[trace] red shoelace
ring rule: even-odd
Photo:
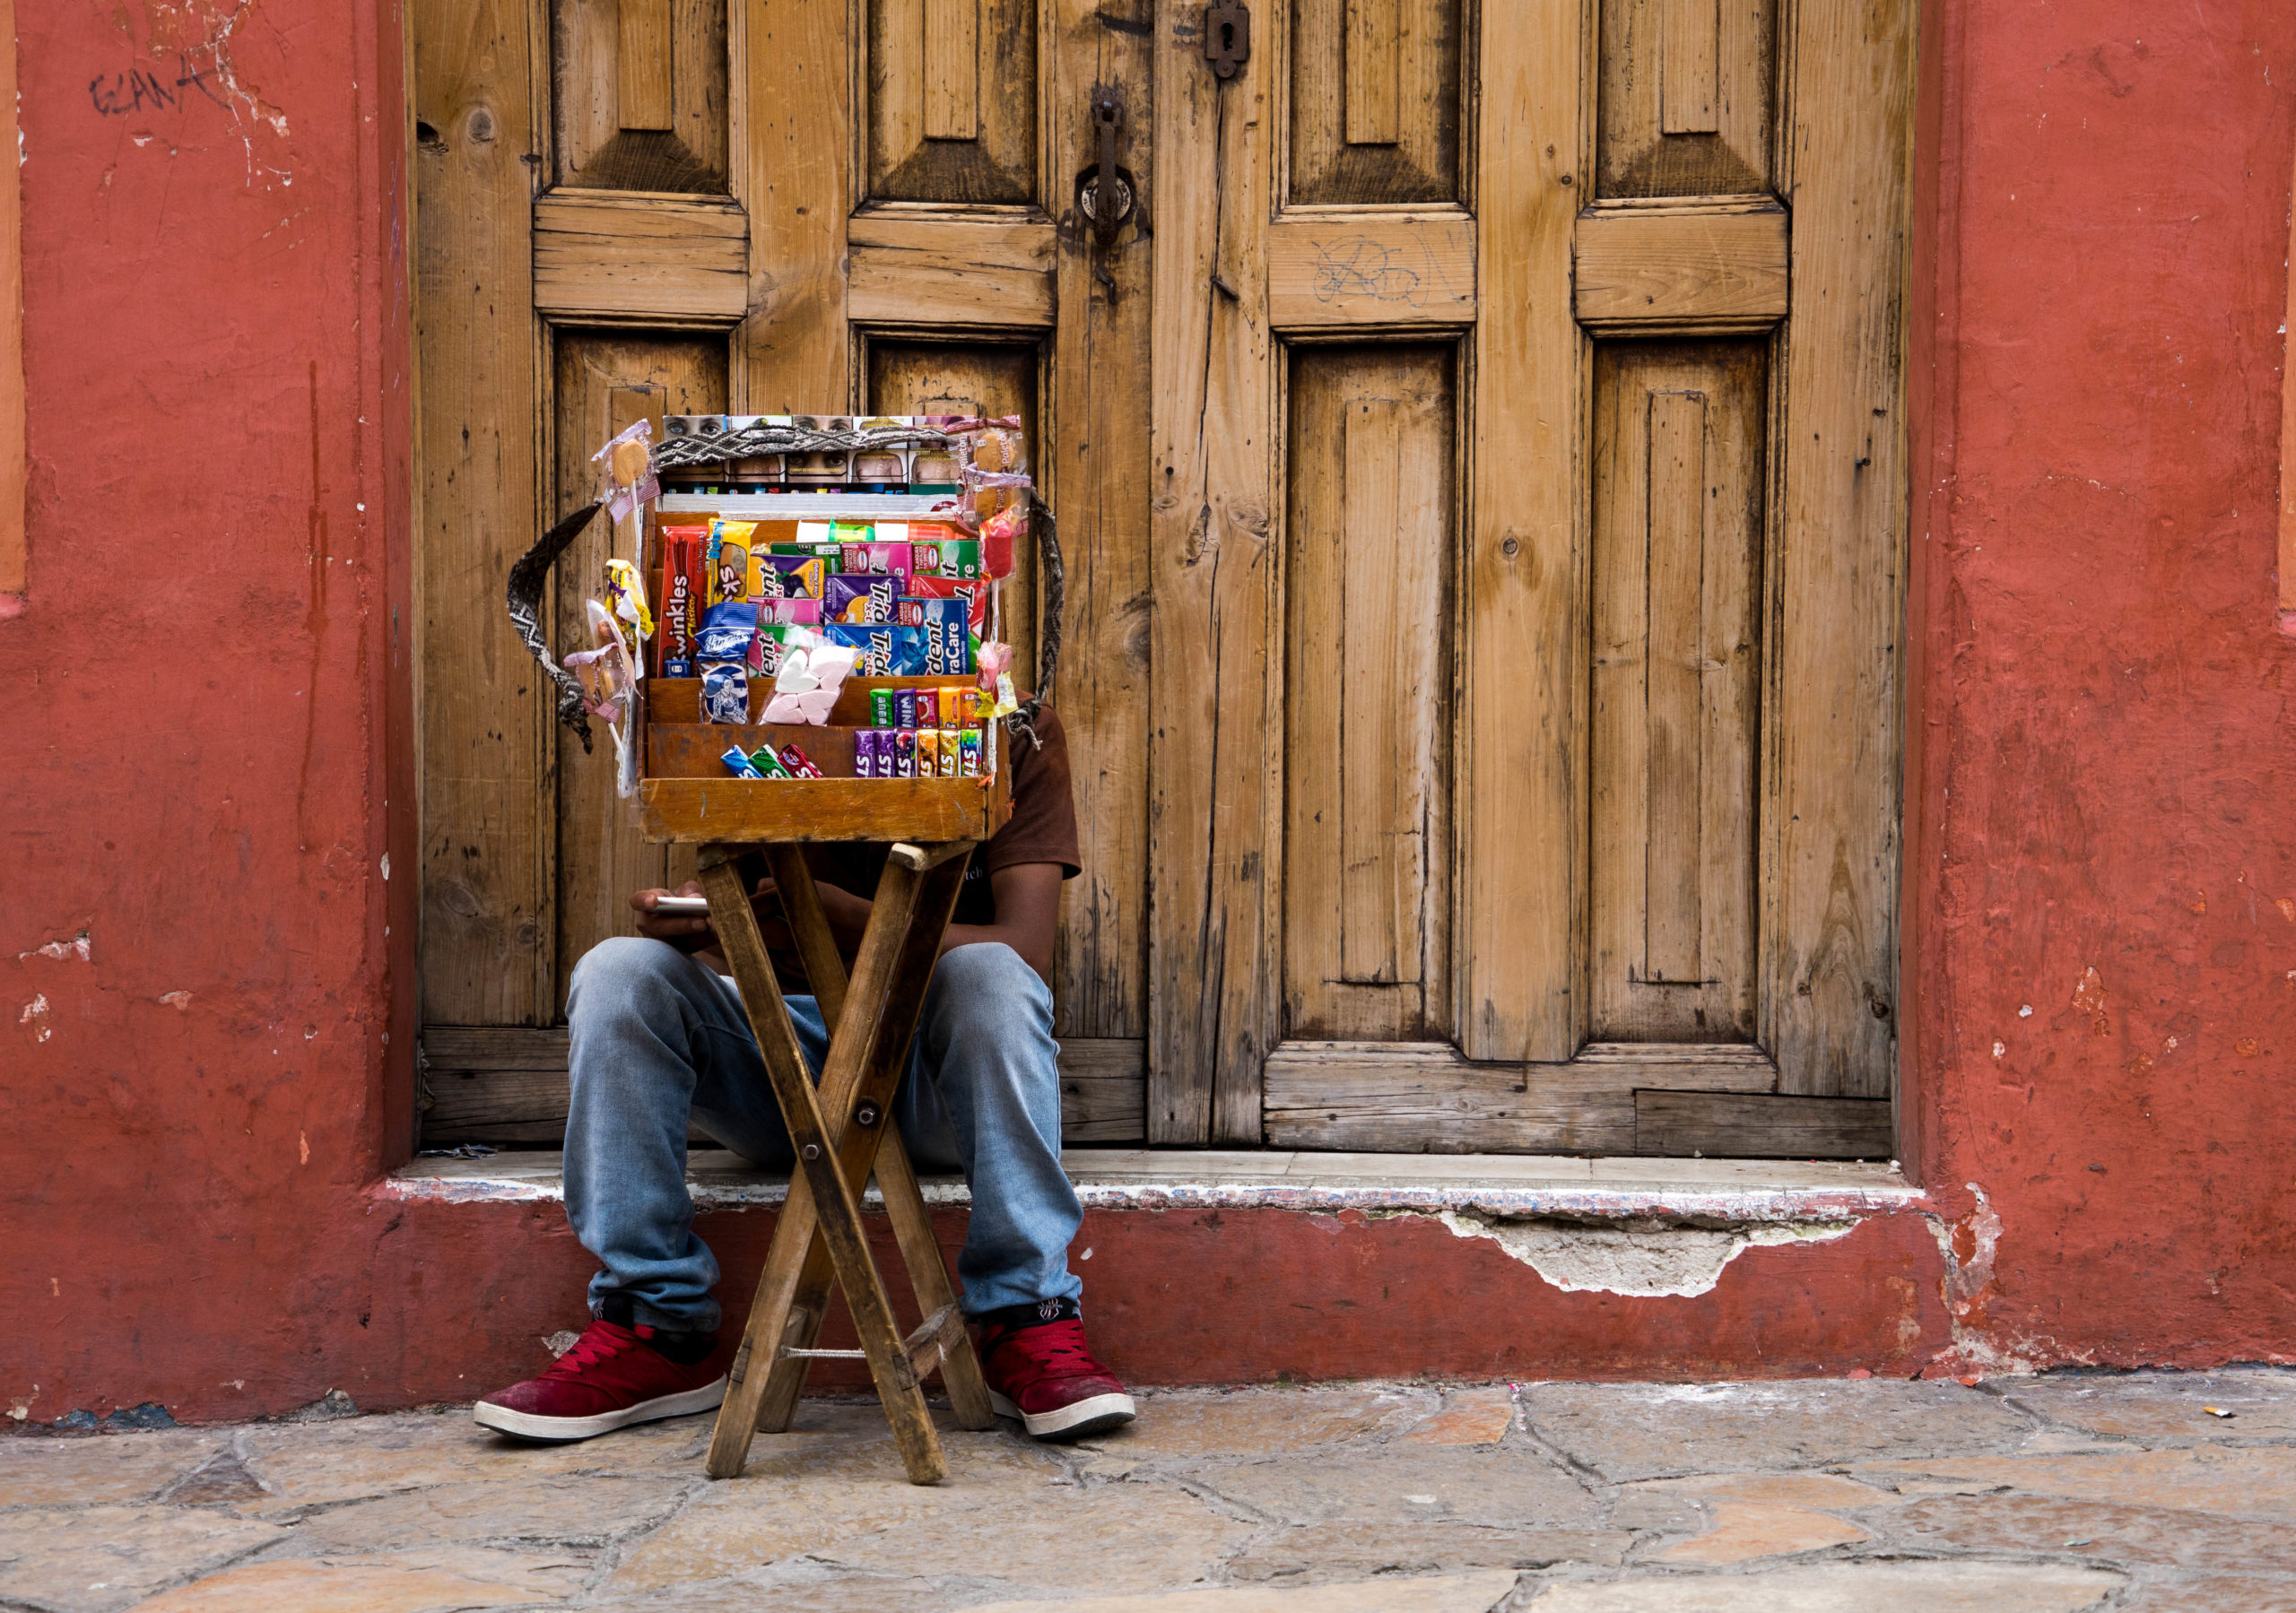
[[[543,1375],[546,1377],[579,1378],[587,1369],[618,1357],[639,1341],[636,1334],[600,1320],[594,1320],[574,1344]]]
[[[988,1354],[1000,1356],[1010,1350],[1014,1357],[1009,1366],[1019,1368],[1015,1375],[1031,1382],[1089,1375],[1106,1376],[1108,1372],[1091,1354],[1081,1322],[1070,1320],[1002,1332],[988,1341]]]

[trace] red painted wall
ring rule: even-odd
[[[8,690],[0,721],[0,1080],[10,1120],[0,1137],[0,1407],[45,1422],[73,1409],[156,1400],[208,1417],[268,1410],[312,1363],[355,1363],[365,1331],[348,1301],[373,1248],[360,1191],[408,1148],[413,923],[410,870],[406,552],[409,395],[401,26],[396,5],[357,0],[49,0],[18,5],[30,459],[29,584],[22,611],[0,624]]]
[[[2296,644],[2274,630],[2274,552],[2292,136],[2296,134],[2296,10],[2277,0],[2206,0],[2184,7],[2071,0],[2046,6],[1952,3],[1935,8],[1925,117],[1923,260],[1916,286],[1917,448],[1913,728],[1918,743],[1906,887],[1913,910],[1917,1045],[1907,1065],[1914,1149],[1933,1194],[1960,1215],[1965,1258],[1998,1227],[1991,1270],[1964,1276],[1966,1363],[2203,1363],[2296,1357],[2296,737],[2289,709]]]
[[[1558,1292],[1498,1251],[1422,1221],[1330,1222],[1285,1212],[1096,1214],[1086,1228],[1096,1329],[1118,1365],[1161,1381],[1297,1372],[1680,1375],[2284,1358],[2296,1352],[2296,1109],[2283,1099],[2296,1041],[2296,754],[2282,711],[2295,644],[2273,631],[2273,541],[2296,13],[2279,0],[1937,4],[1926,19],[1911,329],[1916,475],[1909,699],[1906,1154],[1951,1220],[1949,1264],[1920,1215],[1892,1216],[1832,1244],[1748,1251],[1704,1297],[1642,1301]],[[0,641],[13,685],[0,777],[0,1081],[13,1123],[0,1138],[0,1406],[36,1421],[156,1399],[187,1418],[268,1413],[341,1385],[371,1406],[466,1395],[535,1359],[535,1337],[569,1321],[584,1263],[555,1208],[389,1203],[365,1190],[404,1153],[412,977],[412,870],[405,266],[398,13],[365,0],[67,0],[22,9],[31,584]],[[1207,1294],[1252,1348],[1211,1349],[1196,1273],[1253,1274],[1237,1294]],[[768,1216],[709,1218],[736,1271],[761,1254]],[[1303,1330],[1292,1304],[1321,1293],[1357,1307],[1343,1327]]]

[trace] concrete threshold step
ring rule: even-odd
[[[1893,1165],[1767,1160],[1491,1155],[1403,1155],[1260,1150],[1194,1150],[1079,1148],[1063,1151],[1063,1163],[1088,1210],[1268,1209],[1313,1212],[1465,1212],[1487,1216],[1719,1223],[1834,1221],[1930,1209],[1925,1193]],[[378,1184],[378,1194],[393,1200],[473,1203],[555,1201],[563,1198],[563,1156],[558,1151],[504,1151],[482,1158],[421,1156]],[[689,1155],[688,1184],[701,1210],[778,1205],[787,1196],[787,1175],[761,1169],[728,1150],[695,1149]],[[961,1177],[926,1175],[921,1183],[928,1203],[964,1205],[970,1198]]]

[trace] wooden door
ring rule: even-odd
[[[1047,0],[419,0],[413,10],[420,387],[425,1140],[554,1143],[565,1111],[564,987],[574,961],[601,937],[628,932],[627,891],[686,872],[616,813],[605,762],[569,742],[502,613],[504,572],[547,519],[590,497],[587,453],[631,420],[668,412],[920,412],[952,399],[1022,416],[1067,554],[1066,655],[1054,698],[1069,730],[1086,872],[1068,889],[1057,991],[1070,1138],[1084,1141],[1140,1139],[1146,1022],[1148,243],[1145,205],[1104,245],[1076,213],[1079,175],[1097,159],[1092,103],[1114,100],[1124,117],[1117,163],[1139,194],[1151,187],[1149,28],[1116,7]],[[560,621],[571,620],[603,559],[603,533],[561,565]]]
[[[1056,987],[1072,1140],[1417,1149],[1866,1155],[1888,1151],[1896,1007],[1897,632],[1905,502],[1900,359],[1911,6],[1898,0],[1300,0],[1254,7],[1249,53],[1231,79],[1212,71],[1201,5],[1168,0],[419,0],[414,9],[426,1138],[549,1143],[564,1113],[563,987],[583,950],[626,926],[626,890],[684,872],[616,818],[601,763],[563,742],[500,607],[504,570],[548,516],[586,498],[588,448],[641,414],[972,403],[1024,416],[1066,550],[1066,652],[1054,695],[1070,733],[1086,871],[1067,892]],[[1106,245],[1079,206],[1108,102],[1135,210]],[[598,556],[578,552],[558,603],[570,613]]]
[[[1250,59],[1226,82],[1199,64],[1203,12],[1170,0],[1159,10],[1154,464],[1149,1134],[1155,1141],[1400,1149],[1886,1156],[1894,1062],[1899,583],[1905,509],[1900,349],[1912,8],[1838,0],[1558,0],[1477,7],[1464,0],[1307,0],[1257,10]]]

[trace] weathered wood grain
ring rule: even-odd
[[[1463,79],[1465,21],[1460,0],[1299,0],[1293,6],[1256,13],[1255,58],[1274,53],[1279,30],[1289,28],[1285,127],[1287,204],[1306,205],[1448,203],[1463,199],[1460,139],[1463,109],[1473,99]]]
[[[818,408],[852,397],[852,345],[846,320],[846,225],[854,202],[852,53],[859,45],[844,0],[749,0],[730,12],[728,39],[735,94],[732,109],[733,193],[751,219],[748,313],[734,339],[734,410],[760,413]]]
[[[1613,334],[1708,334],[1768,330],[1786,316],[1788,308],[1787,220],[1784,210],[1769,200],[1725,200],[1716,204],[1614,207],[1593,211],[1579,221],[1575,256],[1574,308],[1579,321],[1598,333]]]
[[[1595,384],[1589,970],[1590,1034],[1625,1042],[1753,1041],[1757,1032],[1757,819],[1763,633],[1761,591],[1767,462],[1768,371],[1764,348],[1743,342],[1617,344],[1599,351]]]
[[[423,1067],[431,1101],[422,1115],[422,1147],[474,1142],[556,1147],[562,1140],[569,1106],[568,1033],[565,1028],[425,1026],[422,1032]],[[1062,1039],[1059,1061],[1063,1137],[1065,1144],[1135,1142],[1144,1140],[1144,1044],[1137,1039],[1070,1037]],[[709,1140],[698,1128],[690,1134],[696,1142]]]
[[[1892,1092],[1896,1051],[1900,744],[1898,719],[1907,501],[1902,319],[1915,25],[1910,7],[1804,6],[1798,10],[1792,176],[1794,308],[1785,333],[1778,679],[1780,793],[1768,820],[1776,826],[1774,969],[1767,993],[1776,1005],[1775,1047],[1786,1092],[1882,1099]]]
[[[1455,945],[1464,977],[1460,1046],[1473,1059],[1564,1061],[1580,1041],[1582,870],[1584,598],[1584,339],[1567,315],[1573,223],[1580,198],[1582,18],[1578,7],[1558,5],[1515,12],[1486,28],[1481,53],[1478,288],[1473,422],[1480,449],[1470,463],[1471,524],[1464,551],[1464,643],[1458,932]]]
[[[623,194],[561,192],[538,197],[534,204],[534,293],[536,308],[554,319],[640,325],[654,327],[694,326],[729,327],[743,317],[748,302],[749,220],[733,204]]]
[[[1045,0],[867,0],[866,13],[867,195],[872,199],[959,204],[1025,204],[1037,200],[1039,9]]]
[[[1452,352],[1446,347],[1344,345],[1298,350],[1288,388],[1283,1024],[1286,1036],[1414,1041],[1448,1035],[1450,609],[1457,452]]]
[[[422,0],[413,9],[414,117],[435,136],[417,142],[414,223],[416,360],[424,392],[416,430],[420,516],[416,545],[422,840],[422,990],[426,1013],[450,1023],[547,1024],[554,1016],[554,827],[548,803],[554,750],[551,707],[529,655],[503,615],[507,568],[539,530],[541,425],[531,282],[531,176],[521,160],[535,134],[526,0]]]
[[[561,0],[551,6],[549,75],[554,184],[578,189],[724,194],[728,175],[727,11],[726,0]]]
[[[1695,195],[1770,190],[1778,76],[1778,0],[1600,0],[1600,60],[1596,104],[1598,166],[1590,197]]]
[[[1046,328],[1056,323],[1055,232],[1049,223],[929,220],[864,213],[849,223],[850,265],[847,313],[852,320],[898,325],[934,325],[962,327]]]
[[[1672,1050],[1639,1049],[1626,1056],[1552,1064],[1500,1065],[1469,1063],[1448,1045],[1301,1043],[1283,1045],[1266,1062],[1267,1142],[1274,1147],[1403,1153],[1631,1153],[1636,1151],[1636,1094],[1639,1088],[1678,1086],[1751,1093],[1770,1092],[1776,1080],[1775,1067],[1752,1049],[1683,1049],[1689,1056],[1669,1059]]]
[[[1065,651],[1052,697],[1067,736],[1083,872],[1065,886],[1056,982],[1056,1032],[1064,1038],[1144,1038],[1147,1031],[1148,811],[1151,564],[1151,239],[1145,204],[1106,249],[1084,229],[1065,229],[1059,236],[1056,330],[1051,343],[1050,397],[1036,453],[1039,476],[1057,510],[1065,563]],[[1119,155],[1148,198],[1159,185],[1155,143],[1147,136],[1157,48],[1152,0],[1059,0],[1044,9],[1054,108],[1083,108],[1094,88],[1114,89],[1129,110],[1133,132]],[[1089,118],[1062,115],[1052,119],[1051,173],[1074,174],[1099,160]],[[1145,1097],[1135,1092],[1133,1138]]]
[[[1460,325],[1476,318],[1476,224],[1470,216],[1450,212],[1405,214],[1326,209],[1303,216],[1295,212],[1269,229],[1267,265],[1270,324],[1278,330],[1303,332],[1349,326]]]
[[[1168,1144],[1256,1142],[1260,1135],[1260,1064],[1275,1040],[1275,852],[1280,848],[1281,776],[1270,677],[1275,613],[1269,436],[1274,423],[1273,352],[1265,319],[1267,212],[1272,53],[1261,48],[1224,84],[1179,53],[1199,48],[1200,6],[1165,0],[1157,8],[1157,31],[1171,47],[1154,79],[1161,196],[1153,243],[1153,590],[1150,761],[1151,980],[1168,984],[1150,994],[1149,1140]]]
[[[1886,1160],[1895,1156],[1891,1103],[1886,1101],[1644,1089],[1634,1092],[1634,1152],[1647,1155],[1825,1159]]]
[[[637,797],[641,831],[649,841],[709,843],[985,840],[1010,817],[1004,775],[987,782],[979,778],[770,780],[676,778],[641,780]]]

